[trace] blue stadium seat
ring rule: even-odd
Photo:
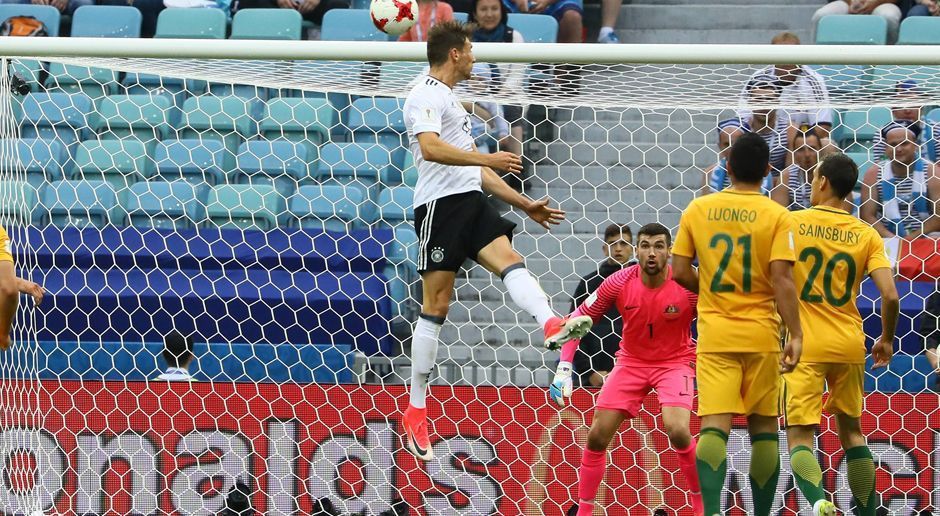
[[[548,15],[523,13],[508,13],[508,25],[521,33],[526,43],[557,43],[558,24],[554,17]]]
[[[127,6],[82,6],[75,10],[72,19],[71,37],[128,38],[139,38],[142,20],[142,16],[139,8]]]
[[[155,38],[204,39],[226,39],[227,19],[225,12],[220,9],[167,8],[161,11],[158,17]]]
[[[321,181],[358,184],[371,192],[379,177],[386,173],[390,163],[390,154],[387,148],[381,145],[364,145],[353,143],[328,143],[320,148],[320,160],[316,175]],[[366,194],[371,198],[371,194]]]
[[[374,217],[374,213],[368,200],[360,189],[337,184],[327,184],[325,185],[306,185],[300,187],[290,201],[291,224],[304,228],[319,228],[331,231],[345,232],[368,225]]]
[[[274,186],[277,191],[286,197],[293,194],[299,183],[310,178],[310,169],[314,161],[308,157],[308,149],[301,145],[288,141],[254,140],[243,143],[240,147],[236,160],[236,167],[232,172],[232,183],[267,184]]]
[[[894,94],[897,84],[902,81],[913,80],[918,83],[918,87],[921,91],[935,93],[940,89],[936,83],[936,77],[940,67],[934,66],[900,65],[879,65],[872,68],[872,80],[871,87],[873,95]]]
[[[866,110],[840,112],[836,127],[832,136],[834,141],[847,152],[857,152],[866,150],[870,148],[876,136],[883,126],[891,122],[892,116],[889,109],[885,107],[874,107]]]
[[[119,73],[113,70],[52,62],[49,66],[49,74],[45,82],[46,91],[58,91],[70,93],[83,93],[95,100],[100,100],[108,95],[117,93]]]
[[[940,45],[940,18],[929,16],[912,16],[903,20],[900,26],[899,34],[897,43],[909,45]]]
[[[935,123],[940,123],[940,108],[935,108],[930,110],[925,117],[926,120]]]
[[[60,92],[51,93],[33,93],[26,95],[23,101],[22,119],[20,122],[21,138],[40,138],[50,140],[58,140],[69,149],[77,142],[90,137],[89,114],[94,112],[92,100],[85,94],[71,94]]]
[[[14,225],[28,226],[33,223],[33,214],[39,199],[37,193],[37,189],[29,183],[24,181],[0,181],[0,206],[3,206],[4,213],[7,214]]]
[[[301,40],[302,17],[298,11],[291,9],[241,9],[233,16],[231,39],[278,40]]]
[[[118,197],[112,185],[105,181],[77,181],[67,180],[50,183],[45,189],[42,196],[42,210],[41,221],[61,227],[72,226],[84,227],[89,226],[104,227],[113,222],[112,212],[118,204]]]
[[[819,20],[816,32],[816,44],[865,45],[882,45],[887,44],[887,23],[884,17],[872,15],[828,15]]]
[[[813,68],[823,77],[828,91],[835,93],[849,93],[857,91],[867,86],[870,79],[871,71],[870,67],[866,65],[827,65]]]
[[[112,95],[99,102],[98,112],[99,116],[92,127],[101,139],[120,139],[132,137],[146,144],[151,152],[159,141],[168,138],[171,131],[170,118],[174,105],[169,96],[139,94],[135,95]]]
[[[207,227],[251,229],[258,230],[270,230],[279,226],[286,212],[284,198],[270,185],[218,185],[209,191],[207,202]]]
[[[217,140],[222,142],[227,152],[223,162],[225,170],[235,166],[235,155],[241,142],[255,136],[257,132],[256,123],[251,114],[255,107],[256,103],[237,96],[216,97],[206,96],[187,98],[184,104],[179,137],[189,139]]]
[[[369,9],[333,9],[326,12],[323,18],[321,33],[321,40],[328,41],[388,41],[392,38],[374,26]]]
[[[155,150],[154,157],[156,164],[156,175],[163,180],[182,179],[195,184],[205,183],[211,186],[224,183],[225,175],[223,162],[225,154],[225,150],[222,142],[213,140],[185,139],[181,140],[169,140],[158,143]]]
[[[37,188],[48,182],[65,179],[63,169],[68,157],[65,148],[60,141],[29,138],[15,140],[9,139],[0,141],[0,149],[5,150],[0,157],[0,162],[6,170],[24,170],[27,182]]]
[[[347,125],[353,133],[353,143],[366,144],[378,143],[391,150],[391,168],[389,172],[401,170],[403,166],[405,152],[408,144],[402,109],[404,100],[395,98],[370,98],[356,99],[350,107]],[[390,178],[392,183],[402,182],[400,177]]]
[[[384,273],[389,283],[389,295],[392,301],[392,315],[404,317],[408,322],[414,320],[418,310],[417,304],[411,295],[411,287],[418,279],[417,267],[418,239],[414,230],[410,227],[400,226],[394,232],[395,238],[389,245],[386,258],[387,262]]]
[[[166,229],[192,229],[205,219],[204,188],[185,181],[180,180],[171,182],[140,182],[133,185],[125,195],[125,210],[127,214],[127,225],[138,227],[152,227]]]
[[[413,79],[429,71],[429,65],[425,62],[414,62],[386,61],[381,64],[380,73],[380,87],[385,90],[407,90],[409,85]]]
[[[60,21],[61,16],[59,10],[50,5],[4,3],[0,5],[0,23],[13,16],[32,16],[44,24],[48,37],[56,37],[59,35]]]
[[[128,139],[129,140],[91,140],[80,143],[76,151],[75,164],[71,174],[71,179],[96,180],[103,180],[112,184],[116,191],[120,192],[135,183],[153,174],[153,163],[147,152],[144,144],[140,141]]]
[[[261,137],[272,140],[281,138],[307,146],[309,151],[314,151],[322,144],[329,140],[331,128],[338,124],[338,114],[336,110],[327,99],[301,98],[277,98],[269,101],[266,106],[264,116],[260,125]],[[308,156],[315,157],[314,153]]]
[[[385,188],[378,195],[379,223],[385,226],[394,228],[405,222],[414,222],[414,188],[407,186],[395,186],[397,187]]]
[[[170,119],[171,124],[178,125],[183,104],[188,97],[201,95],[206,91],[207,85],[206,81],[178,78],[147,74],[127,72],[121,83],[123,92],[137,95],[141,94],[150,95],[168,96],[172,98],[175,109],[172,113]]]
[[[846,155],[850,157],[855,162],[858,167],[860,176],[859,178],[860,182],[866,170],[875,163],[871,160],[870,154],[870,150],[866,149],[858,152],[847,152]]]

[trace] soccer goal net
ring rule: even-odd
[[[41,305],[21,295],[10,349],[0,355],[0,511],[12,514],[217,514],[240,493],[259,514],[311,514],[327,500],[342,514],[564,514],[577,498],[577,471],[601,374],[611,367],[611,321],[578,359],[580,381],[569,407],[560,410],[545,395],[559,355],[541,349],[541,329],[512,303],[498,278],[470,262],[459,276],[430,388],[429,411],[434,460],[421,464],[402,449],[400,415],[406,404],[411,329],[421,302],[412,198],[417,177],[400,109],[411,84],[424,70],[422,45],[408,44],[3,38],[0,65],[0,222],[9,234],[17,275],[46,289]],[[887,371],[869,373],[863,427],[872,440],[881,504],[893,515],[940,509],[940,435],[935,380],[918,327],[935,327],[937,314],[925,308],[940,275],[937,239],[915,236],[938,210],[933,173],[940,119],[940,52],[935,48],[782,47],[513,45],[480,44],[472,77],[455,90],[471,114],[471,129],[480,151],[509,150],[525,156],[525,173],[506,180],[532,198],[547,197],[567,212],[567,221],[548,232],[504,204],[493,202],[518,225],[512,242],[561,315],[567,313],[579,281],[630,259],[629,232],[604,233],[612,223],[633,229],[654,221],[676,229],[681,211],[694,198],[727,186],[721,148],[747,129],[764,135],[771,147],[773,171],[765,193],[796,210],[809,204],[807,173],[823,154],[839,148],[855,158],[861,172],[852,210],[882,225],[903,300],[897,358]],[[685,487],[651,394],[641,413],[614,438],[598,506],[610,514],[690,513]],[[845,461],[831,422],[825,419],[818,440],[825,486],[843,512],[851,508]],[[749,513],[747,437],[739,425],[729,441],[728,514]],[[857,302],[870,340],[880,332],[877,289],[865,281]],[[785,453],[775,514],[808,510],[791,481]],[[911,121],[901,140],[881,132],[894,119]]]

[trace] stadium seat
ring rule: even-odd
[[[218,185],[209,191],[207,202],[207,226],[211,227],[265,230],[273,229],[279,226],[285,212],[284,198],[271,185]]]
[[[870,79],[870,67],[866,65],[826,65],[814,68],[819,74],[823,76],[828,91],[834,93],[849,93],[858,91],[867,86]]]
[[[557,43],[558,23],[554,17],[548,15],[523,13],[508,13],[508,25],[521,33],[526,43]]]
[[[839,120],[836,124],[836,129],[832,136],[838,145],[847,152],[856,152],[863,151],[869,148],[882,127],[891,122],[892,118],[889,108],[883,107],[874,107],[863,111],[847,111],[839,113]]]
[[[302,17],[298,11],[291,9],[241,9],[233,16],[231,39],[282,40],[301,40]]]
[[[75,164],[71,174],[71,179],[96,180],[102,180],[111,183],[115,190],[119,192],[153,174],[152,162],[146,151],[145,144],[136,140],[128,139],[126,140],[91,140],[80,143],[76,151]]]
[[[166,229],[189,229],[194,228],[205,219],[205,211],[203,188],[181,180],[170,182],[140,182],[132,185],[125,195],[125,210],[127,214],[127,225],[138,227],[152,227]]]
[[[374,199],[376,181],[387,173],[390,163],[390,153],[384,146],[373,144],[362,145],[354,143],[329,143],[321,147],[319,165],[316,172],[316,177],[322,182],[337,182],[347,184],[356,185],[364,190],[367,198]]]
[[[140,10],[136,7],[124,6],[82,6],[75,10],[72,18],[71,37],[133,38],[139,38],[141,29],[142,17]]]
[[[65,179],[62,169],[67,161],[67,154],[64,146],[60,141],[31,138],[14,140],[0,140],[0,148],[5,151],[0,156],[0,162],[5,170],[17,171],[21,170],[25,172],[27,182],[37,188],[48,182],[56,181]]]
[[[379,217],[378,220],[380,224],[394,228],[405,222],[414,221],[414,188],[407,186],[395,186],[397,187],[385,188],[379,193],[378,200]]]
[[[389,244],[388,253],[386,257],[387,263],[384,273],[389,283],[389,295],[392,301],[392,309],[393,315],[403,317],[410,322],[417,314],[417,305],[411,295],[411,286],[418,278],[417,267],[418,239],[414,230],[410,227],[400,226],[394,230],[395,239]]]
[[[105,181],[79,181],[67,180],[50,183],[45,189],[42,196],[42,210],[41,221],[61,227],[72,226],[84,227],[88,226],[103,227],[112,222],[112,212],[118,204],[118,197],[112,185]]]
[[[232,173],[231,178],[233,183],[254,184],[266,184],[273,185],[278,192],[287,197],[293,194],[300,182],[310,178],[310,169],[314,160],[309,158],[307,148],[298,144],[288,141],[255,140],[243,143],[240,147],[236,160],[236,166]]]
[[[816,44],[861,45],[882,45],[887,44],[887,23],[884,17],[873,15],[828,15],[819,20],[816,32]]]
[[[321,40],[328,41],[388,41],[392,39],[387,34],[376,28],[371,19],[371,15],[368,9],[333,9],[324,13],[321,32]]]
[[[9,220],[15,225],[25,226],[33,223],[33,214],[35,208],[38,204],[37,188],[25,181],[0,181],[0,206],[3,206],[4,213],[9,216]]]
[[[306,185],[300,187],[290,201],[291,224],[299,227],[323,229],[330,231],[346,232],[369,225],[374,217],[374,212],[360,189],[336,184],[327,184],[323,185]]]
[[[935,94],[940,90],[936,80],[940,67],[932,66],[902,65],[879,65],[872,68],[872,80],[871,87],[873,95],[894,94],[897,84],[902,81],[913,80],[917,82],[917,86],[920,91]]]
[[[161,11],[158,17],[155,38],[206,39],[226,39],[227,19],[223,10],[219,9],[168,8]]]
[[[204,183],[213,186],[225,182],[224,162],[225,150],[223,144],[219,141],[211,140],[183,139],[181,140],[168,140],[157,144],[154,154],[154,159],[156,163],[156,176],[164,180],[182,179],[194,184],[200,184]]]
[[[0,22],[14,16],[30,16],[35,18],[44,24],[48,37],[56,37],[59,35],[59,30],[61,22],[61,15],[58,9],[50,5],[8,3],[0,4]]]
[[[244,140],[256,135],[256,124],[250,113],[254,108],[255,103],[236,96],[218,97],[206,96],[189,98],[184,102],[181,126],[180,137],[189,139],[220,140],[227,151],[223,163],[224,169],[229,170],[235,166],[235,155],[240,144]]]
[[[874,164],[870,157],[870,150],[864,150],[862,151],[845,153],[857,164],[859,171],[859,181],[861,181],[862,177],[869,167]]]
[[[58,92],[46,93],[39,92],[26,95],[23,101],[22,119],[20,123],[21,138],[40,138],[50,140],[58,140],[69,149],[78,141],[86,139],[91,135],[89,124],[89,114],[94,112],[92,101],[87,95]]]
[[[909,45],[940,45],[940,18],[929,16],[914,16],[904,19],[900,25],[899,35],[897,43]]]
[[[380,88],[384,90],[407,90],[412,80],[429,71],[429,65],[425,62],[406,62],[386,61],[381,64],[380,73]]]
[[[930,110],[925,117],[925,120],[935,123],[940,123],[940,108],[935,108]]]
[[[416,186],[418,175],[417,169],[414,164],[414,159],[412,154],[410,151],[406,153],[403,167],[402,178],[402,183],[413,188]]]
[[[139,94],[135,95],[113,95],[106,98],[99,103],[98,112],[99,116],[92,127],[101,139],[119,139],[132,137],[144,142],[150,152],[155,147],[157,142],[170,136],[171,127],[169,121],[171,112],[174,108],[171,98],[167,96]]]
[[[83,93],[97,101],[109,95],[117,92],[119,72],[103,68],[98,68],[52,62],[49,66],[49,74],[45,82],[46,91],[58,91],[70,93]]]
[[[393,151],[390,157],[392,166],[388,172],[402,170],[405,151],[408,146],[402,108],[404,103],[402,99],[392,98],[361,98],[354,101],[349,111],[347,126],[353,133],[353,142],[361,144],[369,144],[378,143]],[[401,183],[401,177],[391,178],[390,183]]]
[[[178,125],[183,104],[188,97],[201,95],[206,91],[207,85],[206,81],[197,80],[138,73],[127,72],[121,82],[121,91],[130,94],[143,94],[155,96],[168,96],[172,98],[175,109],[170,115],[170,124]]]
[[[267,103],[260,127],[261,136],[272,141],[281,138],[307,146],[309,150],[315,151],[322,144],[329,140],[330,129],[338,123],[338,113],[328,100],[324,99],[302,98],[276,98]],[[308,154],[314,158],[315,154]]]

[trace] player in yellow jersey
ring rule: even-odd
[[[11,245],[9,237],[5,229],[0,226],[0,350],[6,350],[10,344],[10,333],[18,302],[19,291],[33,296],[36,304],[40,303],[44,294],[42,287],[30,281],[18,278],[15,274]]]
[[[727,163],[733,186],[718,193],[695,199],[683,213],[673,251],[673,267],[676,281],[699,294],[698,314],[697,373],[699,396],[698,412],[702,427],[696,450],[697,463],[706,516],[721,514],[721,496],[727,469],[727,440],[733,416],[739,414],[747,415],[752,448],[749,476],[756,516],[768,516],[774,500],[780,469],[778,435],[780,373],[790,371],[800,360],[802,337],[792,270],[795,259],[791,217],[787,210],[761,193],[761,183],[770,170],[768,146],[759,135],[750,133],[740,137],[731,147]],[[781,355],[780,316],[790,332]],[[699,270],[693,269],[692,260],[698,257]]]
[[[872,347],[873,367],[885,367],[891,359],[899,308],[899,300],[890,264],[885,253],[882,239],[875,229],[843,210],[846,197],[850,196],[858,178],[858,169],[853,160],[840,152],[826,157],[815,169],[811,185],[811,208],[793,213],[797,262],[794,267],[794,277],[799,294],[799,311],[805,334],[803,353],[800,363],[784,380],[784,413],[793,474],[799,488],[814,509],[814,515],[835,515],[835,506],[827,500],[821,485],[822,473],[813,451],[815,431],[824,408],[836,417],[840,441],[845,451],[848,481],[859,516],[874,516],[878,504],[875,495],[875,467],[860,426],[863,403],[863,387],[866,352],[862,321],[856,303],[860,283],[866,274],[870,275],[881,295],[882,334]],[[828,390],[829,397],[824,406],[822,399],[824,390]]]

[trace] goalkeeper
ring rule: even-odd
[[[700,515],[704,512],[696,468],[695,443],[689,428],[692,407],[695,351],[691,335],[691,323],[695,316],[697,296],[674,281],[668,262],[670,256],[671,236],[667,228],[656,222],[641,227],[637,235],[638,264],[614,273],[570,315],[569,320],[587,314],[597,323],[613,305],[619,308],[624,324],[623,336],[614,369],[608,376],[600,393],[579,472],[579,515],[592,515],[597,490],[604,476],[607,447],[624,420],[637,415],[647,394],[655,388],[662,408],[662,417],[670,442],[678,454],[680,468],[689,483],[694,514]],[[562,356],[550,393],[555,402],[563,406],[564,398],[571,395],[571,362],[580,341],[572,340],[562,346]],[[549,339],[545,345],[555,348],[561,341]]]

